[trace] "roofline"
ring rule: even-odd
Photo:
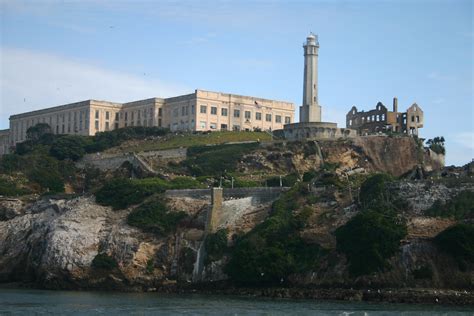
[[[257,100],[266,101],[274,101],[291,104],[294,105],[294,103],[292,102],[287,101],[283,100],[270,99],[257,97],[245,95],[233,94],[234,93],[219,92],[208,90],[201,89],[197,89],[196,88],[195,93],[198,91],[207,92],[224,94],[229,95],[235,97],[240,97],[249,98]]]
[[[63,110],[64,108],[69,107],[79,107],[89,105],[96,102],[99,103],[105,103],[101,105],[103,105],[108,106],[106,105],[115,106],[121,106],[122,104],[123,103],[110,102],[110,101],[91,99],[87,99],[89,100],[85,100],[77,102],[69,103],[57,106],[50,107],[37,110],[30,111],[12,115],[9,118],[9,120],[35,115],[39,115],[45,113]]]

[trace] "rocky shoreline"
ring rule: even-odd
[[[465,306],[474,306],[474,292],[470,290],[438,289],[421,288],[381,289],[360,289],[326,288],[266,287],[251,288],[247,287],[224,286],[223,284],[216,284],[212,286],[208,284],[194,285],[185,286],[173,284],[152,288],[142,288],[132,287],[127,289],[121,288],[117,289],[105,288],[88,288],[74,289],[79,291],[88,290],[98,290],[128,292],[150,292],[168,294],[191,294],[214,295],[236,296],[247,297],[280,299],[327,300],[361,302],[393,303],[414,304],[419,304]],[[0,283],[0,288],[28,288],[43,289],[35,284],[29,283]]]

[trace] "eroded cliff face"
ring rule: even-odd
[[[337,166],[337,172],[345,172],[357,169],[361,169],[367,172],[384,172],[398,177],[419,168],[426,172],[438,170],[444,167],[444,155],[439,155],[428,149],[424,148],[413,137],[363,136],[353,139],[324,141],[290,142],[283,144],[266,144],[252,153],[245,156],[240,163],[238,170],[242,172],[253,173],[260,171],[265,171],[271,174],[281,174],[296,173],[301,175],[305,172],[312,170],[319,170],[326,162]]]
[[[170,209],[174,211],[185,211],[189,217],[174,233],[164,236],[146,233],[127,224],[126,218],[130,210],[114,211],[110,208],[97,205],[94,198],[89,196],[69,200],[43,199],[29,204],[13,199],[0,201],[1,206],[16,214],[0,223],[0,282],[11,282],[15,281],[32,282],[46,288],[61,289],[84,289],[147,290],[179,282],[189,283],[196,280],[195,269],[199,250],[203,243],[205,232],[205,222],[210,204],[209,200],[182,198],[167,199]],[[253,206],[243,200],[225,201],[223,207],[238,211],[240,215],[223,218],[220,225],[232,227],[232,233],[240,233],[249,230],[268,215],[270,205]],[[117,262],[118,268],[107,270],[93,267],[92,262],[99,253],[107,254]],[[213,280],[226,279],[221,266],[215,264],[206,268],[198,280]]]

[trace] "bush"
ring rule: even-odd
[[[227,229],[221,229],[216,232],[207,236],[206,238],[205,245],[206,253],[207,251],[206,264],[215,261],[220,260],[223,256],[227,249],[227,245],[228,233]]]
[[[118,267],[118,264],[115,259],[108,255],[104,253],[101,253],[96,255],[92,262],[92,267],[99,269],[107,270],[111,270]]]
[[[132,205],[140,203],[147,197],[155,193],[162,192],[165,190],[166,184],[157,183],[165,180],[161,180],[154,181],[150,179],[143,179],[147,181],[140,182],[136,180],[117,178],[106,182],[103,187],[96,192],[96,201],[102,205],[112,206],[113,210],[122,209]]]
[[[446,151],[445,148],[444,144],[445,140],[444,137],[440,136],[442,137],[436,137],[432,139],[428,139],[426,142],[430,149],[436,153],[438,154],[442,154],[444,155]]]
[[[102,205],[111,206],[116,210],[121,209],[143,202],[145,198],[156,193],[161,193],[168,189],[184,189],[201,188],[204,186],[196,180],[189,177],[177,177],[169,182],[160,178],[156,177],[155,178],[133,179],[117,178],[107,181],[102,188],[96,192],[96,201]]]
[[[285,176],[281,178],[282,186],[287,187],[291,187],[295,185],[298,181],[298,175],[293,173]],[[279,187],[280,185],[280,177],[272,177],[266,180],[266,182],[267,186],[272,187]]]
[[[85,148],[90,141],[86,138],[82,136],[68,135],[61,137],[57,138],[52,144],[50,151],[50,155],[60,160],[68,159],[76,161],[83,157],[85,153]]]
[[[318,172],[314,170],[309,170],[303,174],[303,182],[309,182],[313,180],[318,174]]]
[[[318,244],[311,244],[305,241],[300,237],[299,232],[305,225],[310,212],[296,212],[301,201],[301,186],[295,186],[289,191],[282,195],[280,199],[273,203],[271,215],[262,223],[256,226],[252,231],[237,239],[236,244],[232,251],[231,258],[224,271],[230,276],[233,281],[239,284],[254,285],[266,285],[286,283],[290,274],[301,272],[307,272],[317,267],[319,258],[323,252]]]
[[[407,233],[406,226],[402,224],[397,223],[396,220],[374,211],[364,211],[355,216],[343,226],[339,227],[335,233],[337,241],[337,249],[345,254],[348,260],[349,266],[349,271],[353,276],[357,276],[371,273],[383,269],[386,264],[386,259],[390,258],[399,249],[400,241]]]
[[[437,246],[443,251],[451,255],[457,260],[459,264],[464,264],[464,262],[474,262],[474,224],[458,224],[447,229],[443,231],[435,237],[434,241]]]
[[[154,233],[160,235],[164,235],[174,230],[179,222],[180,221],[187,216],[184,212],[169,212],[165,203],[158,199],[154,199],[145,203],[135,209],[128,215],[127,222],[129,225],[137,227],[144,231]]]
[[[425,215],[437,217],[452,217],[456,219],[474,219],[474,192],[470,191],[462,191],[453,198],[445,203],[438,200],[429,209],[425,211]]]
[[[361,186],[359,195],[359,199],[363,209],[370,209],[374,210],[381,209],[391,209],[392,206],[391,201],[392,199],[388,188],[388,184],[392,181],[392,176],[382,173],[371,176],[364,181]]]
[[[95,152],[102,151],[109,148],[120,145],[122,143],[127,140],[136,139],[144,139],[150,136],[163,136],[170,132],[166,129],[157,127],[147,127],[135,126],[133,127],[127,127],[105,132],[100,132],[95,134],[92,139],[92,142],[85,147],[86,152]]]
[[[234,171],[239,160],[246,154],[259,147],[259,143],[248,143],[244,144],[226,145],[204,146],[188,147],[187,154],[188,158],[183,163],[193,175],[200,176],[206,175],[219,176],[225,174],[225,173]]]
[[[180,176],[182,177],[177,177],[171,180],[168,186],[169,186],[170,189],[192,189],[207,188],[202,183],[195,179],[190,177]]]
[[[0,196],[19,196],[30,193],[30,191],[26,189],[20,188],[17,185],[14,181],[12,181],[2,178],[0,178]]]

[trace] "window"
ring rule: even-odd
[[[352,126],[352,120],[349,120],[349,126]]]
[[[161,127],[162,125],[162,119],[160,119],[162,118],[158,119],[158,126]]]
[[[125,112],[125,121],[128,121],[128,112]]]
[[[115,120],[118,121],[119,119],[119,113],[117,113],[119,112],[115,113]]]
[[[280,115],[276,115],[275,118],[276,123],[281,123],[281,116]]]
[[[200,128],[202,129],[206,129],[206,122],[204,121],[200,121]]]
[[[210,123],[210,129],[217,129],[217,124],[215,123]]]
[[[240,131],[240,126],[238,125],[233,125],[233,130],[236,131]]]
[[[178,117],[179,113],[179,109],[178,108],[174,108],[176,109],[173,109],[173,115],[174,117]]]
[[[221,108],[221,115],[224,116],[228,116],[228,109],[226,108]]]
[[[211,109],[211,115],[217,115],[217,107],[212,106]]]
[[[110,112],[106,111],[106,120],[109,120],[109,113]]]
[[[99,119],[99,112],[97,109],[95,112],[95,118],[98,119]]]
[[[207,113],[207,106],[205,105],[201,105],[200,108],[200,113],[203,114]]]
[[[419,123],[420,121],[420,117],[418,116],[416,116],[416,122]]]
[[[131,119],[133,122],[134,118],[134,113],[132,110],[131,115]],[[133,125],[133,124],[132,123],[132,125]]]
[[[251,117],[251,112],[249,111],[245,111],[245,119],[249,120]]]
[[[185,109],[184,105],[181,109],[181,115],[184,116],[185,116]]]
[[[238,117],[236,118],[240,117],[240,110],[236,109],[234,111],[234,117]]]
[[[291,122],[291,117],[286,116],[285,119],[285,124],[290,124]]]
[[[188,104],[185,108],[185,115],[189,115],[189,106]]]
[[[119,123],[115,123],[115,129],[118,129],[119,127]]]
[[[194,114],[195,114],[195,106],[193,105],[191,105],[191,113]]]
[[[266,114],[265,118],[266,116],[266,120],[267,122],[271,122],[272,118],[272,115],[270,114]]]
[[[159,108],[158,111],[158,116],[162,116],[162,108]]]
[[[108,132],[109,128],[109,122],[105,122],[105,128]]]
[[[411,116],[411,122],[414,122],[415,120],[414,116]]]
[[[221,124],[221,130],[227,130],[228,127],[227,124]]]
[[[256,112],[256,120],[261,121],[262,119],[262,113],[260,112]]]

